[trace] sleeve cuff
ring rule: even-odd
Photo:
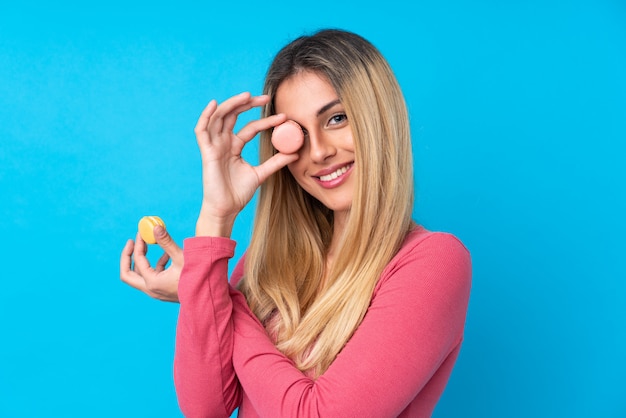
[[[222,252],[227,256],[230,257],[234,256],[235,246],[236,248],[236,242],[230,238],[220,237],[192,237],[184,239],[183,248],[184,253],[193,252],[204,252],[209,250],[214,251],[216,250]]]

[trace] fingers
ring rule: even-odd
[[[239,114],[243,113],[253,108],[261,106],[265,104],[269,101],[269,96],[265,95],[261,95],[263,96],[250,97],[244,102],[238,105],[231,104],[232,109],[225,108],[226,113],[224,114],[223,121],[222,132],[231,132],[234,128]]]
[[[131,270],[133,249],[134,244],[132,240],[129,239],[126,243],[122,251],[120,261],[120,276],[123,280],[128,274]]]
[[[123,282],[138,290],[145,292],[147,291],[145,281],[143,277],[132,270],[132,258],[135,245],[133,240],[128,240],[122,251],[120,262],[120,277]]]
[[[206,133],[207,127],[211,117],[214,113],[217,107],[217,103],[216,100],[211,100],[205,108],[201,114],[197,122],[195,129],[196,136]]]
[[[261,119],[252,121],[247,124],[241,129],[237,135],[241,139],[246,142],[248,142],[253,138],[260,132],[274,127],[279,125],[287,120],[286,115],[282,114],[277,114]]]
[[[150,264],[146,256],[147,252],[147,246],[145,242],[141,237],[141,236],[138,232],[137,234],[134,247],[134,269],[139,275],[144,276],[152,271]]]
[[[213,118],[211,120],[210,133],[215,134],[221,133],[224,129],[224,118],[228,117],[231,113],[235,113],[235,118],[242,111],[236,112],[237,108],[245,107],[252,97],[249,92],[244,92],[231,97],[220,104],[217,108]]]
[[[154,227],[154,235],[158,245],[164,250],[167,257],[166,263],[171,258],[173,263],[178,265],[182,265],[183,261],[183,252],[181,248],[176,244],[169,234],[166,229],[159,225]],[[157,264],[157,271],[160,262],[161,260]]]
[[[257,96],[251,96],[249,92],[245,92],[230,98],[218,105],[215,100],[211,100],[200,116],[196,125],[195,132],[197,137],[203,137],[207,132],[213,136],[218,136],[224,134],[230,134],[234,128],[238,117],[240,114],[255,107],[261,106],[265,104],[269,101],[269,96],[265,95]]]
[[[167,264],[170,259],[170,257],[167,253],[163,253],[157,262],[155,266],[155,273],[159,273],[165,270]]]
[[[287,154],[277,153],[270,158],[262,164],[256,167],[255,168],[259,181],[259,183],[262,183],[271,175],[287,165],[298,160],[299,158],[299,154]]]
[[[154,230],[157,243],[166,251],[159,259],[153,269],[146,256],[147,252],[147,246],[138,232],[135,242],[128,240],[123,248],[120,259],[120,277],[123,282],[153,298],[171,302],[178,302],[178,285],[183,257],[182,250],[171,238],[163,227],[159,226]],[[171,257],[172,265],[166,268]]]

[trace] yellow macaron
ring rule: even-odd
[[[149,244],[155,244],[156,240],[154,236],[154,232],[153,230],[156,225],[159,225],[165,228],[165,224],[161,218],[157,216],[145,216],[141,218],[138,224],[139,233],[144,241]]]

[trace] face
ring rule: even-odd
[[[355,155],[351,129],[345,111],[334,89],[326,79],[311,72],[301,72],[283,81],[279,86],[275,96],[275,109],[277,113],[284,113],[287,117],[300,125],[304,133],[304,146],[298,151],[299,159],[287,167],[300,186],[311,195],[335,212],[335,218],[349,212],[351,206],[355,181]]]

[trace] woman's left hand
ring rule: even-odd
[[[154,230],[157,244],[165,251],[153,268],[146,256],[147,252],[147,245],[138,233],[135,241],[128,240],[122,252],[120,262],[120,277],[122,281],[156,299],[171,302],[179,302],[178,293],[178,284],[183,264],[183,251],[173,240],[169,234],[164,228],[157,226]],[[171,258],[171,263],[169,267],[165,266]]]

